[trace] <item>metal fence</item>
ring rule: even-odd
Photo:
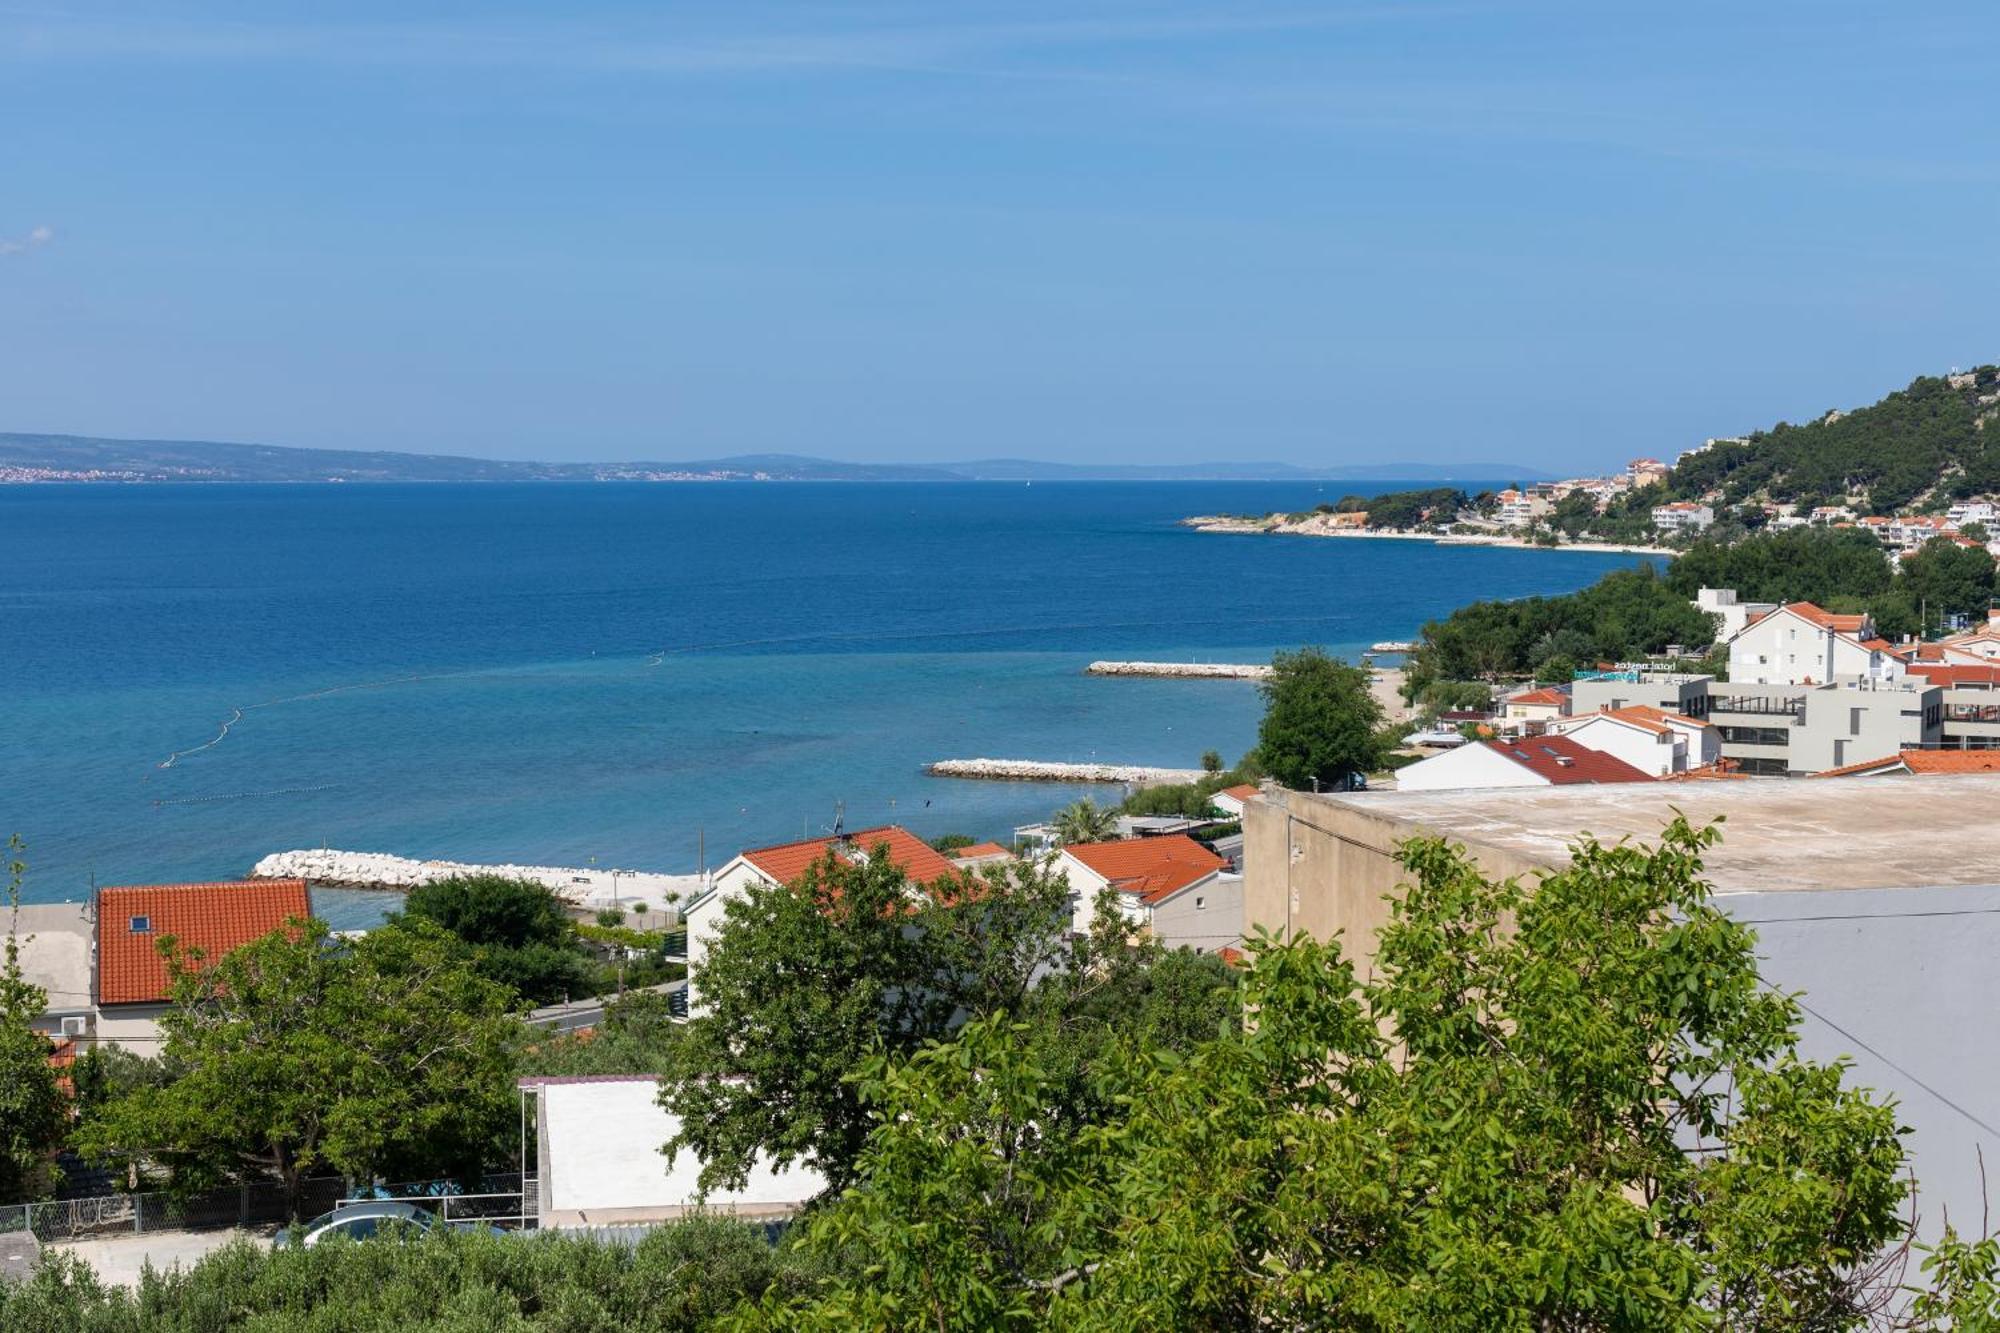
[[[293,1215],[282,1185],[274,1182],[241,1185],[177,1195],[163,1192],[118,1194],[0,1207],[0,1233],[28,1230],[44,1242],[111,1234],[236,1227],[285,1222]],[[297,1215],[309,1217],[332,1208],[347,1192],[346,1181],[337,1177],[302,1180],[296,1204]]]
[[[337,1176],[302,1180],[295,1208],[289,1207],[283,1185],[270,1181],[177,1195],[164,1192],[113,1194],[0,1207],[0,1234],[30,1230],[39,1241],[59,1241],[125,1233],[232,1228],[280,1224],[324,1213],[345,1202],[394,1199],[423,1205],[447,1221],[485,1220],[506,1227],[535,1225],[535,1178],[511,1174],[489,1176],[475,1183],[477,1192],[468,1192],[452,1181],[408,1182],[351,1193],[348,1181]]]

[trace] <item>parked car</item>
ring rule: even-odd
[[[357,1240],[368,1239],[397,1223],[410,1228],[413,1235],[421,1235],[443,1225],[462,1231],[495,1231],[489,1224],[478,1222],[443,1222],[428,1210],[408,1202],[372,1201],[344,1204],[309,1221],[280,1231],[274,1241],[274,1248],[310,1247],[331,1236],[338,1235]]]

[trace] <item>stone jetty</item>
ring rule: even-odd
[[[1075,763],[1004,759],[976,758],[938,761],[928,766],[926,772],[932,776],[1005,781],[1085,782],[1150,785],[1190,783],[1205,777],[1203,770],[1095,763]]]
[[[674,875],[597,867],[578,868],[504,864],[483,865],[440,860],[420,861],[386,854],[319,849],[305,849],[274,853],[259,860],[250,872],[253,879],[301,878],[318,884],[403,891],[440,879],[473,874],[492,874],[540,883],[568,903],[583,908],[643,901],[655,908],[692,899],[704,884],[700,875]]]
[[[1206,679],[1263,679],[1270,677],[1272,669],[1269,665],[1217,663],[1180,663],[1133,661],[1094,661],[1086,667],[1085,674],[1099,676],[1154,677]]]

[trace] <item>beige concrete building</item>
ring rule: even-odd
[[[1395,859],[1397,846],[1415,835],[1441,835],[1462,846],[1489,875],[1529,880],[1566,865],[1577,838],[1653,840],[1679,809],[1697,824],[1723,819],[1723,840],[1704,860],[1719,906],[1758,930],[1760,970],[1773,987],[1804,993],[1803,1052],[1814,1059],[1852,1058],[1854,1082],[1894,1094],[1910,1136],[1923,1227],[1933,1234],[1946,1206],[1959,1220],[1981,1216],[1980,1159],[2000,1161],[2000,1084],[2000,1030],[1990,1018],[2000,1004],[2000,876],[1983,850],[2000,821],[2000,775],[1975,774],[1812,781],[1661,782],[1498,791],[1312,794],[1268,790],[1245,811],[1246,927],[1338,938],[1365,974],[1373,962],[1376,938],[1406,877]]]

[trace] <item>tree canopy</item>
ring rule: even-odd
[[[1138,1042],[1097,1072],[1120,1112],[1071,1137],[1044,1134],[1050,1063],[1033,1028],[997,1015],[907,1053],[872,1053],[860,1079],[872,1125],[848,1191],[809,1222],[807,1250],[863,1263],[806,1299],[767,1298],[753,1321],[761,1328],[1336,1328],[1362,1330],[1856,1329],[1896,1294],[1873,1260],[1904,1235],[1904,1153],[1893,1107],[1797,1052],[1798,1004],[1758,980],[1753,932],[1714,907],[1699,870],[1714,833],[1675,822],[1658,847],[1578,845],[1571,865],[1533,888],[1486,879],[1462,850],[1418,839],[1400,853],[1411,879],[1364,978],[1332,943],[1260,940],[1240,999],[1255,1019],[1170,1056]],[[1992,1258],[1944,1256],[1959,1293],[1992,1276]],[[1993,1298],[1939,1297],[1961,1313]]]
[[[505,991],[473,970],[452,938],[425,921],[409,920],[350,941],[336,940],[321,921],[300,921],[211,961],[170,952],[173,1006],[162,1019],[163,1060],[177,1075],[163,1084],[137,1086],[101,1108],[77,1135],[86,1156],[170,1172],[170,1183],[181,1188],[273,1176],[292,1190],[309,1170],[329,1168],[359,1180],[476,1173],[507,1157],[516,1115],[511,1086],[516,1028]]]
[[[838,1188],[846,1184],[871,1122],[853,1075],[877,1051],[905,1055],[949,1034],[969,1015],[992,1014],[1036,1025],[1060,1055],[1050,1074],[1075,1091],[1068,1115],[1084,1116],[1096,1105],[1088,1076],[1112,1029],[1153,1031],[1170,1048],[1185,1044],[1189,1032],[1211,1033],[1229,1012],[1230,975],[1211,957],[1166,953],[1155,944],[1129,941],[1121,919],[1100,909],[1099,930],[1085,940],[1071,939],[1069,885],[1047,866],[1011,865],[915,885],[878,849],[860,864],[829,855],[791,885],[756,885],[728,903],[705,965],[696,969],[697,1012],[663,1053],[662,1104],[682,1121],[674,1150],[694,1150],[702,1160],[705,1187],[741,1181],[757,1153],[814,1166]]]
[[[531,1005],[541,1005],[589,993],[591,986],[586,957],[579,947],[575,926],[555,894],[540,883],[493,874],[470,874],[434,881],[412,889],[394,920],[427,919],[471,948],[478,970]]]
[[[14,834],[0,850],[0,872],[7,877],[7,934],[0,948],[0,1205],[41,1197],[51,1180],[50,1157],[67,1128],[68,1109],[49,1061],[53,1049],[48,1038],[30,1026],[44,1011],[47,993],[26,979],[20,964],[17,931],[20,880],[25,870],[20,837]]]
[[[2000,439],[1991,428],[1996,418],[1990,397],[2000,384],[2000,367],[1985,366],[1955,384],[1943,377],[1920,377],[1874,404],[1800,425],[1782,423],[1738,441],[1722,442],[1682,458],[1670,472],[1669,487],[1675,496],[1691,498],[1719,488],[1729,504],[1763,493],[1774,500],[1805,502],[1865,492],[1875,513],[1892,513],[1933,488],[1956,497],[2000,491]]]
[[[1600,660],[1623,661],[1660,653],[1670,645],[1682,645],[1698,653],[1715,639],[1714,618],[1701,611],[1649,562],[1633,569],[1615,570],[1576,594],[1471,603],[1442,620],[1425,624],[1408,664],[1405,688],[1416,698],[1434,682],[1484,680],[1535,675],[1554,680],[1562,669],[1584,668]]]
[[[1266,707],[1258,732],[1257,760],[1266,773],[1288,787],[1301,790],[1315,784],[1330,789],[1380,766],[1384,745],[1379,733],[1384,711],[1371,692],[1368,671],[1327,655],[1322,649],[1310,646],[1273,655],[1272,674],[1259,685]]]

